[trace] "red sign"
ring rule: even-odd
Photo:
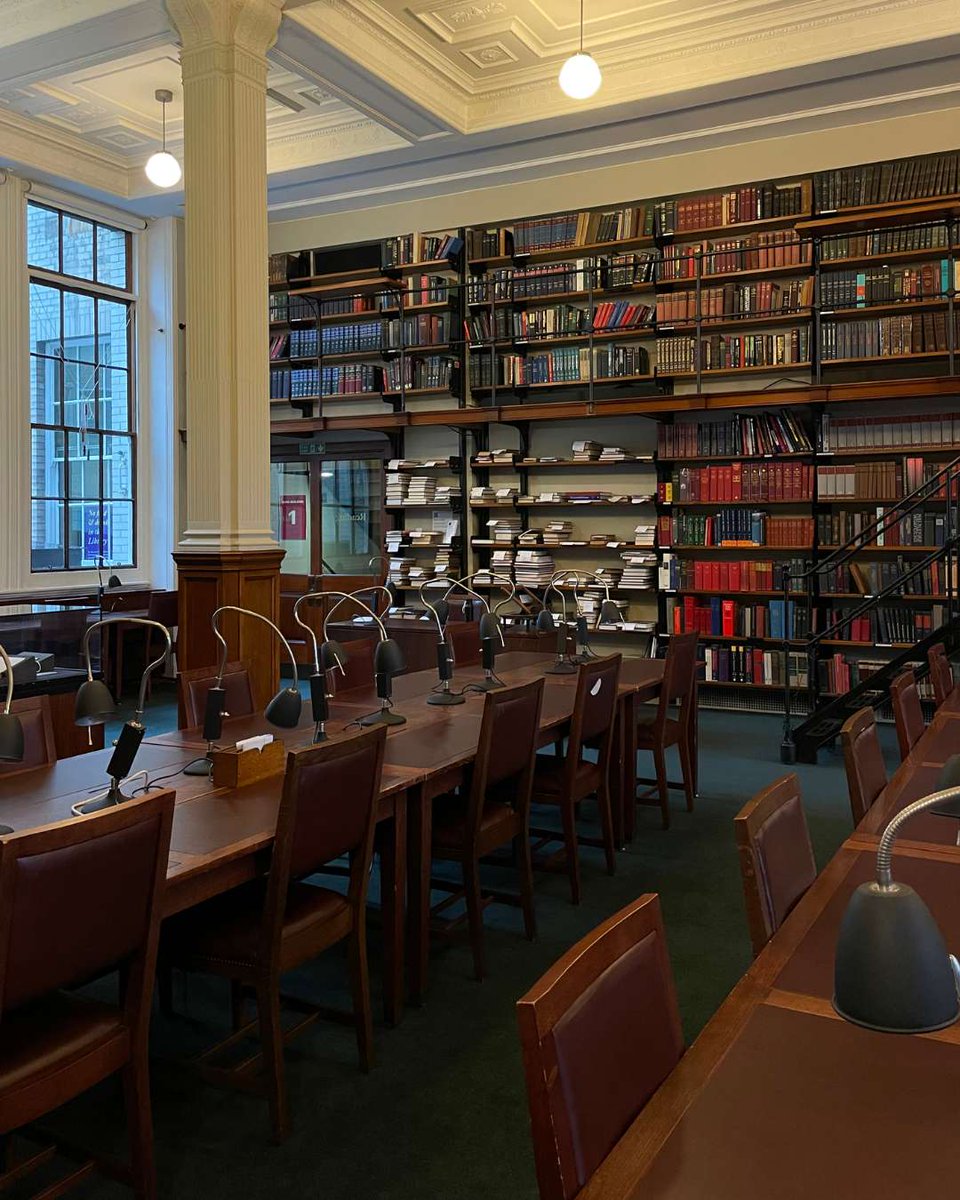
[[[280,536],[280,541],[302,541],[306,539],[306,496],[281,496],[280,503],[280,515],[281,519]]]

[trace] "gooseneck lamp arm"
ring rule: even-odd
[[[446,596],[452,587],[456,587],[458,582],[447,576],[440,576],[426,581],[418,588],[418,594],[423,606],[432,613],[438,632],[438,639],[436,647],[438,676],[440,681],[439,686],[431,691],[427,698],[427,704],[437,706],[449,706],[465,703],[464,694],[451,691],[450,684],[454,671],[454,658],[446,639],[444,621],[449,611],[449,606]],[[435,607],[426,597],[426,588],[449,585],[447,591]],[[443,606],[444,616],[442,617],[438,606]]]
[[[893,844],[902,826],[919,813],[946,803],[960,799],[960,786],[951,786],[914,801],[894,816],[883,831],[877,851],[876,878],[877,884],[881,889],[888,889],[894,886],[892,874],[892,862]]]
[[[229,652],[227,643],[219,627],[218,618],[223,612],[233,612],[256,619],[267,625],[274,632],[286,651],[290,661],[293,673],[294,687],[298,686],[298,675],[296,659],[289,642],[277,625],[267,617],[253,610],[231,605],[226,605],[218,608],[212,613],[211,622],[214,634],[220,646],[220,658],[216,686],[221,688]]]
[[[382,620],[377,613],[354,593],[334,592],[324,592],[323,596],[337,596],[338,600],[327,613],[323,623],[324,644],[336,646],[336,643],[329,643],[327,637],[327,627],[335,611],[346,601],[350,601],[373,617],[381,636],[374,653],[374,671],[378,697],[381,702],[379,711],[361,719],[359,723],[363,726],[380,723],[391,725],[405,724],[406,717],[391,712],[392,676],[404,669],[403,655],[397,643],[390,638]],[[339,650],[335,657],[336,665],[342,666]],[[381,585],[376,585],[380,591],[388,591]],[[367,588],[359,591],[370,591],[375,589]]]
[[[119,615],[101,619],[89,625],[85,631],[82,644],[82,651],[87,674],[87,683],[94,683],[90,646],[90,641],[93,633],[96,629],[113,625],[135,625],[159,630],[164,638],[165,646],[160,656],[146,665],[141,677],[137,706],[134,716],[134,722],[141,725],[145,709],[147,689],[151,675],[167,660],[172,651],[172,639],[169,629],[161,623],[150,619]]]
[[[486,598],[481,594],[468,585],[468,581],[474,578],[476,573],[462,577],[462,578],[451,582],[451,585],[445,593],[443,598],[447,599],[452,592],[459,589],[476,598],[483,606],[486,612],[490,612],[490,606]]]
[[[14,692],[13,665],[8,653],[4,647],[0,644],[0,659],[4,664],[6,676],[6,693],[4,703],[3,715],[6,716],[10,715]]]
[[[13,664],[5,648],[0,644],[0,660],[3,661],[6,673],[6,692],[3,711],[0,715],[0,761],[9,762],[22,761],[24,753],[24,737],[22,725],[19,718],[11,712],[14,691]],[[9,831],[6,826],[3,831]]]
[[[227,643],[219,628],[218,619],[223,612],[234,612],[239,615],[251,617],[265,624],[274,632],[286,651],[291,663],[294,683],[289,687],[282,687],[266,706],[264,716],[271,724],[283,728],[295,728],[299,724],[302,708],[302,699],[299,688],[299,676],[295,656],[287,639],[275,623],[256,611],[232,605],[224,605],[215,610],[211,618],[212,629],[221,647],[218,675],[213,689],[214,695],[222,695],[223,680],[228,654]]]
[[[388,634],[381,618],[373,608],[360,599],[357,594],[334,591],[314,593],[299,599],[315,598],[317,596],[338,597],[337,601],[328,611],[324,619],[322,629],[324,642],[327,640],[327,627],[335,611],[347,601],[351,601],[370,615],[377,624],[380,635],[381,641],[387,640]],[[381,585],[375,585],[369,588],[359,589],[363,592],[373,591],[377,590],[387,592],[386,588]]]

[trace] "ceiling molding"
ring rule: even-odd
[[[0,164],[35,172],[42,177],[96,189],[99,194],[123,199],[128,197],[128,161],[126,157],[98,146],[88,140],[39,120],[27,118],[0,107]]]

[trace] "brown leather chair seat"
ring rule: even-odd
[[[439,846],[452,848],[461,846],[467,836],[470,814],[468,798],[456,796],[444,801],[435,802],[433,832],[433,840]],[[502,831],[509,837],[514,836],[520,825],[517,811],[510,804],[487,801],[480,815],[479,837],[480,843],[486,843],[487,838]]]
[[[564,759],[538,756],[536,763],[536,772],[535,781],[537,802],[540,803],[554,795],[559,797],[563,788],[564,776]],[[575,786],[578,793],[587,795],[595,791],[600,787],[603,776],[599,763],[587,760],[582,760],[576,765],[574,773]]]

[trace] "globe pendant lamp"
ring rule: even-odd
[[[149,181],[159,188],[171,188],[180,181],[182,173],[179,161],[166,149],[165,106],[173,100],[173,93],[167,89],[157,89],[154,96],[162,106],[162,150],[150,156],[145,165],[145,172]]]
[[[583,50],[583,0],[580,0],[580,28],[579,51],[567,59],[563,65],[559,74],[559,84],[562,91],[569,97],[576,100],[587,100],[598,91],[602,80],[601,71],[595,59]]]

